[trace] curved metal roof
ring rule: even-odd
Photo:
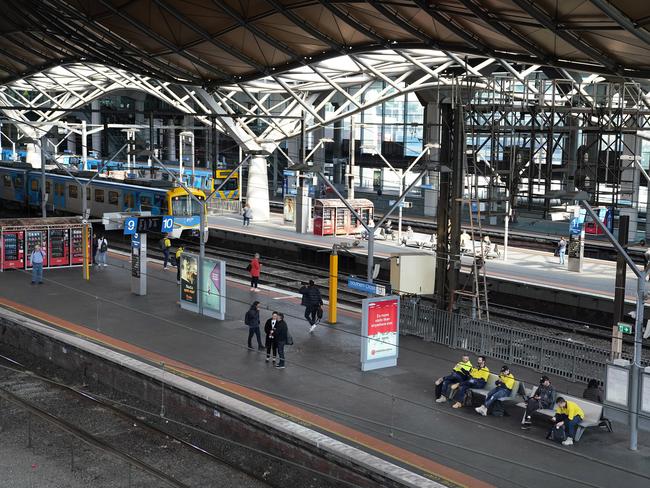
[[[197,84],[209,87],[254,79],[341,55],[385,49],[431,49],[636,78],[650,78],[650,10],[646,0],[369,0],[362,1],[304,0],[23,0],[19,2],[0,0],[3,12],[0,22],[0,82],[8,82],[62,63],[83,62],[97,63],[174,82]]]

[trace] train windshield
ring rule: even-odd
[[[172,215],[177,216],[189,216],[200,215],[200,204],[189,196],[187,194],[182,196],[174,197],[172,201]]]

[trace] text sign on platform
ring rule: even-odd
[[[371,298],[363,300],[362,319],[362,325],[361,370],[365,371],[388,367],[397,366],[400,307],[400,299],[397,295],[378,298]]]
[[[137,221],[138,221],[137,217],[129,217],[125,219],[124,224],[124,235],[132,235],[136,233],[137,225]]]
[[[366,293],[382,296],[386,296],[386,290],[385,286],[364,281],[349,277],[348,280],[348,288],[356,290]]]
[[[124,220],[124,235],[131,235],[135,233],[141,233],[154,232],[169,233],[173,231],[174,223],[174,217],[169,215],[165,216],[161,216],[129,217]]]

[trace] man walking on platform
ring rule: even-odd
[[[43,284],[43,265],[45,256],[45,252],[42,250],[41,245],[37,244],[31,254],[30,259],[32,266],[32,279],[31,284]]]
[[[254,335],[256,337],[259,351],[265,349],[261,341],[260,326],[259,307],[260,301],[254,301],[250,308],[247,312],[245,316],[245,324],[249,327],[248,342],[248,349],[253,349],[252,344],[252,339]]]
[[[320,291],[315,285],[313,280],[310,280],[308,286],[303,286],[299,291],[302,295],[302,303],[305,307],[305,312],[304,316],[311,326],[309,332],[313,332],[314,331],[319,320],[319,310],[323,303]]]
[[[177,284],[180,284],[181,282],[180,276],[181,272],[181,256],[184,251],[184,248],[181,244],[176,251],[175,255],[177,271]]]
[[[565,258],[567,243],[564,237],[561,237],[559,242],[558,243],[558,253],[560,264],[560,265],[564,265],[565,263]]]
[[[162,240],[161,241],[161,245],[163,253],[164,258],[163,261],[163,269],[166,270],[168,266],[168,262],[170,261],[171,241],[169,238],[169,234],[165,234]]]

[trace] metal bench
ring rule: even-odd
[[[583,410],[585,417],[577,427],[574,441],[578,442],[587,428],[605,426],[609,432],[613,431],[611,423],[608,419],[602,417],[603,411],[603,405],[580,398],[575,397],[568,395],[558,395],[563,397],[565,400],[574,402]],[[542,409],[534,411],[534,414],[543,416],[550,419],[556,415],[555,409]],[[535,389],[534,387],[527,391],[527,396],[532,396]],[[516,405],[526,409],[526,402],[520,402]]]
[[[490,373],[488,380],[484,388],[478,389],[471,389],[473,394],[478,394],[486,397],[490,391],[496,387],[496,382],[499,378],[497,374]],[[520,383],[519,381],[515,380],[510,396],[499,399],[499,401],[506,402],[516,402],[518,399],[519,394],[518,394]]]

